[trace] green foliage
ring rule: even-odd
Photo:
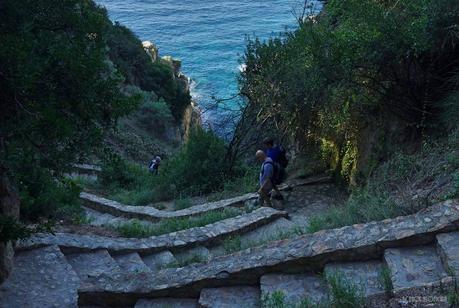
[[[21,217],[36,220],[39,216],[52,217],[78,215],[78,189],[71,182],[61,179],[61,174],[66,171],[71,163],[91,153],[101,142],[105,132],[114,125],[117,118],[127,113],[137,106],[137,96],[129,97],[120,92],[121,76],[107,63],[106,42],[111,25],[105,10],[98,7],[93,1],[77,0],[50,1],[46,0],[31,1],[25,0],[12,1],[8,0],[0,2],[0,34],[2,41],[0,48],[0,133],[0,167],[7,169],[20,193],[22,206]]]
[[[21,223],[14,218],[9,216],[0,215],[0,238],[2,242],[14,241],[19,239],[23,239],[31,235],[31,230]]]
[[[15,218],[10,216],[0,215],[0,242],[4,242],[13,241],[26,238],[30,236],[31,234],[39,232],[52,232],[53,222],[44,222],[32,227],[27,226],[20,222]]]
[[[350,281],[345,278],[341,273],[335,273],[330,275],[327,275],[326,279],[328,283],[330,292],[330,306],[333,307],[346,308],[350,308],[365,307],[365,302],[364,293],[361,287],[355,285]]]
[[[79,194],[81,190],[73,181],[61,178],[57,179],[51,176],[48,170],[40,168],[17,168],[18,172],[16,176],[16,180],[19,184],[19,191],[21,202],[21,217],[24,219],[35,221],[41,217],[65,219],[71,219],[81,214],[82,210],[80,206]]]
[[[236,175],[225,181],[223,185],[223,190],[218,191],[211,194],[206,197],[209,202],[221,200],[256,191],[258,186],[259,166],[250,166],[244,167],[239,165],[236,172]]]
[[[281,291],[275,291],[275,292],[263,295],[261,302],[261,307],[264,308],[322,308],[331,307],[327,301],[323,301],[319,303],[313,303],[306,298],[302,300],[298,303],[291,303],[286,300],[285,294]],[[335,307],[338,308],[340,307]]]
[[[281,291],[276,291],[274,292],[263,296],[262,301],[262,307],[265,308],[284,308],[286,307],[285,298],[285,294]]]
[[[191,133],[188,141],[177,155],[166,161],[162,167],[161,178],[159,182],[159,190],[172,196],[185,195],[194,195],[207,193],[222,189],[225,181],[230,175],[227,174],[228,166],[226,159],[226,149],[223,141],[216,136],[213,132],[197,128]]]
[[[393,290],[393,286],[392,282],[391,273],[389,268],[386,264],[385,266],[383,266],[378,274],[378,277],[380,285],[383,287],[387,294],[391,294]]]
[[[457,121],[457,77],[451,78],[457,71],[459,39],[457,25],[459,2],[444,0],[409,0],[405,1],[347,0],[335,0],[326,2],[325,13],[302,22],[297,30],[263,42],[256,39],[248,42],[246,53],[242,60],[247,66],[240,78],[241,91],[248,99],[249,109],[254,111],[248,115],[256,118],[261,125],[277,127],[280,132],[289,134],[306,147],[322,142],[329,163],[341,176],[350,181],[362,171],[364,176],[368,176],[372,166],[387,158],[387,154],[396,150],[398,146],[405,147],[429,134],[445,133],[444,126],[440,125],[439,118],[443,115],[448,126],[454,126]],[[373,160],[368,163],[365,158]]]
[[[167,102],[172,113],[177,120],[181,119],[184,110],[190,103],[191,98],[180,83],[174,77],[174,73],[170,64],[160,59],[154,62],[151,59],[146,53],[143,48],[140,40],[136,37],[132,31],[118,23],[111,28],[108,40],[110,58],[118,69],[126,79],[125,82],[129,84],[138,86],[143,90],[148,92],[152,91]]]
[[[236,235],[237,236],[232,236],[224,240],[223,245],[223,247],[226,253],[229,254],[234,253],[232,252],[240,251],[242,248],[241,237]]]
[[[330,209],[329,211],[323,214],[312,216],[308,228],[308,232],[313,233],[320,230],[337,228],[358,223],[374,221],[404,215],[410,212],[402,206],[394,203],[384,192],[377,195],[365,189],[362,189],[354,192],[344,206]]]
[[[308,232],[314,232],[325,229],[336,228],[357,223],[362,223],[411,214],[437,201],[453,198],[459,194],[459,165],[456,161],[459,151],[458,130],[451,133],[446,139],[435,139],[429,143],[425,143],[422,150],[413,154],[396,153],[393,157],[375,169],[365,186],[354,190],[344,206],[333,208],[325,213],[313,216],[308,227]],[[433,197],[414,201],[413,196],[418,188],[426,189],[427,184],[441,182],[447,183],[450,185],[434,185],[428,186]]]
[[[118,225],[113,227],[124,237],[140,237],[138,238],[161,235],[187,229],[204,226],[210,224],[242,214],[242,210],[233,208],[227,208],[223,210],[210,212],[197,216],[184,218],[178,218],[163,220],[159,223],[154,225],[146,225],[137,220],[132,220],[131,222]]]
[[[193,205],[190,199],[186,198],[184,199],[176,199],[174,203],[174,210],[180,210],[188,208],[192,206]]]
[[[448,292],[447,297],[448,303],[449,303],[451,307],[455,307],[459,306],[459,287],[457,282],[457,278],[454,274],[450,276],[453,276],[454,285],[453,289]]]
[[[126,190],[130,190],[147,185],[153,185],[153,177],[149,174],[148,169],[134,163],[129,162],[117,154],[108,150],[104,156],[102,163],[102,171],[98,177],[100,184],[106,187],[118,187]]]

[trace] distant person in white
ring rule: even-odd
[[[161,162],[161,158],[158,156],[157,156],[150,162],[149,166],[149,170],[152,174],[157,175],[159,171],[159,167]]]

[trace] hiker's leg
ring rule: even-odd
[[[260,206],[265,206],[272,207],[271,198],[270,194],[263,190],[260,190],[259,193]]]
[[[273,197],[273,199],[284,200],[284,198],[282,194],[276,185],[274,185],[273,188],[274,192]]]

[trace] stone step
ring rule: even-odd
[[[281,217],[267,224],[248,232],[244,233],[240,236],[240,240],[241,248],[248,247],[256,247],[267,243],[268,242],[276,240],[276,237],[282,233],[292,232],[296,226],[293,222],[283,217]],[[215,245],[210,248],[210,253],[212,258],[224,255],[228,253],[223,245]]]
[[[173,254],[169,251],[163,251],[161,252],[145,256],[142,257],[143,263],[145,263],[148,268],[152,271],[155,272],[171,264],[173,264],[177,261]]]
[[[405,292],[413,292],[417,289],[422,290],[433,287],[443,285],[448,283],[448,275],[443,267],[440,257],[437,253],[435,246],[424,246],[397,248],[385,249],[384,258],[390,270],[393,287],[393,293],[396,295],[401,295]]]
[[[71,265],[75,271],[82,280],[86,279],[90,277],[96,277],[102,274],[111,275],[121,272],[121,268],[119,267],[117,263],[110,255],[107,250],[97,250],[97,251],[82,253],[78,253],[66,255],[67,260]]]
[[[86,192],[82,192],[80,196],[85,206],[101,213],[108,213],[117,216],[121,216],[129,218],[133,218],[155,222],[164,219],[169,219],[194,216],[209,212],[223,209],[229,207],[243,207],[246,201],[257,199],[259,194],[251,193],[220,201],[206,203],[190,207],[186,209],[175,211],[162,211],[150,206],[137,206],[127,205]],[[279,186],[279,190],[284,190],[293,189],[293,187],[325,182],[331,179],[329,176],[319,176],[306,179],[299,179]]]
[[[199,299],[199,306],[207,308],[253,308],[260,307],[260,292],[259,288],[255,287],[247,286],[236,286],[232,287],[210,288],[202,289]]]
[[[28,239],[18,243],[17,249],[28,249],[45,245],[58,245],[66,253],[102,249],[106,249],[115,254],[121,253],[136,252],[143,254],[148,254],[170,249],[181,249],[198,245],[209,245],[231,235],[244,233],[259,227],[281,217],[286,217],[288,213],[270,208],[263,207],[246,214],[223,220],[201,227],[192,228],[167,234],[141,239],[114,238],[91,235],[83,235],[66,233],[46,234],[37,234]]]
[[[68,262],[63,254],[57,246],[49,246],[27,251],[23,251],[15,255],[13,271],[9,277],[0,287],[0,307],[8,308],[33,307],[77,307],[77,290],[80,284],[80,280],[75,272]]]
[[[404,245],[422,245],[432,243],[437,234],[451,231],[459,226],[459,200],[451,200],[436,204],[416,214],[382,221],[343,227],[338,229],[326,230],[276,242],[213,259],[206,263],[195,264],[181,268],[161,270],[153,275],[131,275],[127,277],[120,276],[115,278],[106,276],[88,280],[79,290],[79,303],[83,305],[101,303],[108,306],[123,303],[134,306],[136,299],[158,297],[197,297],[200,289],[228,285],[256,285],[262,275],[275,272],[283,272],[296,273],[309,271],[320,272],[326,264],[338,260],[365,261],[371,259],[381,259],[384,254],[384,249]]]
[[[129,218],[115,216],[107,213],[101,213],[89,208],[83,207],[85,215],[88,220],[90,225],[108,227],[115,226],[128,223],[133,221],[133,219],[127,219]],[[155,224],[151,222],[143,220],[135,220],[146,226],[151,226]]]
[[[175,257],[178,261],[190,260],[190,258],[193,258],[202,262],[206,262],[211,259],[211,254],[208,248],[207,248],[203,246],[197,246],[178,253],[174,253]]]
[[[450,233],[445,233],[437,235],[437,249],[439,253],[444,266],[448,273],[459,277],[459,232],[452,232]]]
[[[285,218],[281,217],[270,223],[262,226],[256,229],[241,235],[241,243],[244,247],[244,245],[253,245],[257,243],[260,243],[268,241],[273,238],[274,238],[281,233],[291,232],[295,226],[295,224],[289,220]]]
[[[326,283],[323,278],[315,274],[309,273],[311,274],[268,274],[261,277],[260,283],[262,298],[264,298],[275,292],[281,292],[285,297],[286,305],[290,305],[294,307],[306,299],[312,303],[317,304],[328,298],[328,289]]]
[[[191,308],[198,308],[198,299],[190,299],[184,298],[186,299],[164,298],[160,298],[158,299],[141,299],[136,303],[135,308]]]
[[[138,273],[147,272],[151,272],[151,269],[144,263],[142,259],[139,255],[138,253],[128,253],[130,254],[114,255],[113,257],[116,261],[121,269],[128,272]]]
[[[330,263],[326,265],[324,271],[327,276],[334,275],[339,275],[347,282],[356,287],[357,290],[362,292],[366,298],[376,298],[385,296],[386,291],[381,280],[382,271],[385,266],[383,262],[378,260],[378,261],[355,262],[337,263]]]

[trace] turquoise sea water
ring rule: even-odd
[[[296,0],[149,0],[95,0],[101,5],[106,7],[111,19],[119,22],[133,30],[143,40],[149,40],[155,43],[159,48],[161,55],[171,55],[182,60],[182,71],[193,80],[192,95],[199,104],[204,106],[211,101],[212,95],[221,98],[229,97],[237,93],[237,76],[240,65],[239,60],[245,49],[245,39],[247,35],[252,37],[256,36],[265,39],[275,34],[294,28],[296,24],[292,9],[301,1]]]

